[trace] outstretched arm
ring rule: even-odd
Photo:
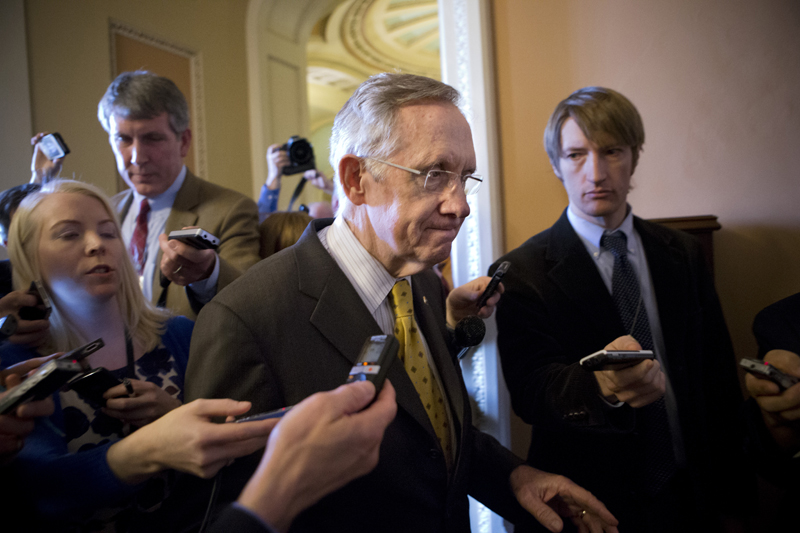
[[[270,437],[268,447],[256,472],[240,495],[238,502],[280,531],[286,531],[295,517],[324,496],[340,488],[352,480],[368,473],[377,466],[380,446],[384,432],[395,416],[397,408],[394,389],[388,380],[374,403],[366,407],[375,396],[374,386],[368,381],[342,386],[332,391],[314,394],[296,406],[280,423]]]

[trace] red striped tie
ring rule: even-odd
[[[134,266],[138,274],[141,276],[143,272],[146,255],[146,248],[148,232],[148,215],[150,210],[150,206],[146,198],[142,200],[139,213],[136,219],[136,224],[130,244],[129,249]]]

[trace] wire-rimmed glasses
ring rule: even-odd
[[[457,183],[461,185],[462,189],[467,196],[475,194],[478,190],[483,180],[482,176],[473,174],[465,175],[461,175],[455,172],[439,169],[431,169],[426,173],[422,171],[406,167],[383,160],[371,157],[363,157],[363,159],[368,159],[403,170],[419,176],[425,176],[424,189],[432,193],[448,192],[453,190]]]

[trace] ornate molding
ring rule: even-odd
[[[443,80],[458,89],[462,96],[461,108],[472,129],[479,172],[487,176],[488,182],[478,195],[468,198],[471,213],[464,223],[453,247],[453,264],[454,284],[459,285],[484,274],[499,250],[499,232],[495,230],[500,221],[499,205],[494,200],[498,194],[497,167],[496,129],[494,123],[491,85],[485,82],[486,76],[491,76],[490,35],[492,25],[488,21],[488,0],[439,0],[440,16]],[[500,376],[494,323],[488,320],[485,340],[470,356],[462,361],[462,370],[474,405],[474,424],[507,445],[508,408],[504,398],[506,392]],[[470,511],[473,530],[482,533],[505,532],[502,519],[476,500],[470,499]]]
[[[400,70],[404,72],[439,78],[439,44],[438,8],[436,0],[420,0],[413,2],[394,0],[353,0],[341,20],[340,38],[343,46],[354,58],[379,72]]]

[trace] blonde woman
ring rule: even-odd
[[[263,447],[268,426],[253,426],[233,439],[257,439],[213,458],[209,461],[182,432],[189,427],[186,419],[207,421],[209,416],[239,414],[248,407],[232,402],[220,413],[201,408],[182,409],[157,431],[133,432],[181,406],[183,383],[193,323],[184,317],[173,317],[145,301],[120,232],[118,220],[105,195],[98,188],[76,181],[56,180],[23,200],[12,221],[10,254],[16,288],[28,287],[33,280],[41,281],[52,302],[50,337],[41,352],[66,351],[101,337],[106,346],[87,358],[92,368],[103,367],[124,383],[107,390],[102,401],[93,402],[72,390],[55,394],[55,414],[37,426],[12,466],[22,490],[28,490],[37,515],[55,523],[114,527],[115,522],[130,524],[165,498],[169,487],[168,476],[153,476],[169,467],[204,475],[213,474],[231,458]],[[37,355],[11,344],[1,351],[4,366]],[[195,458],[202,468],[194,468]]]

